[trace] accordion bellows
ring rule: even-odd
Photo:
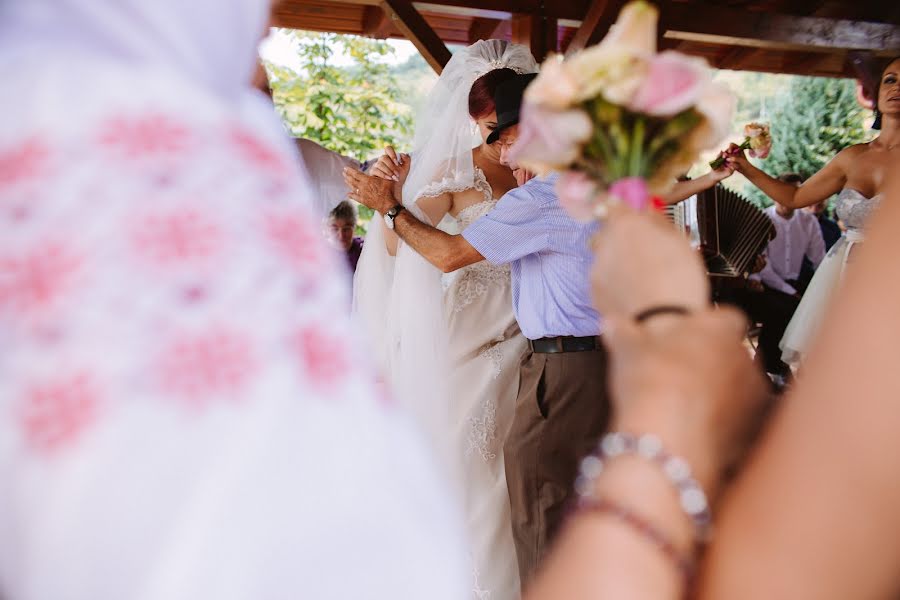
[[[708,273],[715,276],[740,277],[749,271],[755,259],[765,248],[776,233],[773,223],[765,213],[739,194],[718,185],[697,195],[696,200],[683,202],[670,210],[670,217],[676,225],[685,228],[699,245],[706,263]]]

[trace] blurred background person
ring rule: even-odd
[[[329,214],[327,225],[328,238],[330,243],[345,254],[351,272],[355,272],[363,247],[364,239],[355,235],[358,218],[357,209],[351,201],[343,200]]]

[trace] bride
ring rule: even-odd
[[[866,221],[879,204],[881,188],[889,172],[900,167],[900,58],[894,58],[882,72],[876,99],[876,121],[872,128],[881,129],[880,135],[871,142],[852,146],[843,150],[822,169],[798,188],[774,179],[755,167],[741,154],[736,155],[734,163],[737,169],[777,203],[794,208],[810,206],[825,200],[837,193],[836,210],[839,217],[847,227],[847,231],[829,252],[819,267],[781,341],[782,357],[785,362],[796,365],[807,351],[821,323],[827,301],[840,281],[854,245],[862,241]]]
[[[518,366],[527,344],[513,316],[509,267],[479,263],[445,276],[400,241],[385,222],[380,227],[373,221],[358,268],[354,288],[354,309],[380,347],[376,350],[396,396],[413,411],[457,480],[465,509],[472,564],[472,599],[510,600],[519,597],[519,575],[512,537],[502,445],[512,421],[518,386]],[[504,194],[518,184],[512,172],[499,162],[499,151],[485,142],[498,123],[492,95],[498,85],[518,74],[536,72],[538,67],[526,47],[488,39],[453,54],[417,119],[412,157],[388,151],[368,173],[396,181],[394,195],[416,216],[455,234],[490,211]]]

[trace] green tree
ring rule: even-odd
[[[333,151],[363,161],[378,154],[386,144],[407,147],[411,138],[412,108],[403,101],[404,96],[386,60],[394,51],[386,42],[356,36],[283,30],[279,33],[291,38],[297,50],[300,68],[296,71],[286,66],[267,64],[275,104],[293,136],[310,139]],[[360,205],[360,218],[365,223],[372,217],[371,211]],[[343,58],[341,62],[350,64],[338,64],[337,57]]]
[[[767,159],[756,162],[762,169],[774,177],[787,172],[796,172],[807,178],[817,172],[841,150],[851,145],[867,141],[871,138],[864,125],[866,111],[857,103],[855,84],[850,80],[804,77],[792,77],[788,88],[776,97],[771,109],[769,120],[773,138],[773,150]],[[770,205],[772,201],[755,187],[749,186],[744,190],[750,198],[764,206]]]

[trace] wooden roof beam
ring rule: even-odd
[[[585,15],[590,0],[569,0],[550,2],[543,0],[425,0],[424,4],[416,3],[416,8],[435,12],[449,9],[467,9],[466,15],[475,16],[488,16],[492,13],[522,14],[580,21]],[[336,3],[365,4],[378,5],[383,0],[329,0]],[[295,3],[299,0],[290,0],[288,4]]]
[[[364,11],[363,24],[363,35],[377,39],[385,39],[396,33],[396,29],[389,14],[380,7],[376,6],[366,6]]]
[[[480,40],[497,39],[499,36],[498,31],[502,30],[505,23],[504,20],[499,19],[479,18],[474,18],[470,27],[468,36],[470,45]]]
[[[568,46],[567,53],[579,51],[586,47],[597,43],[605,36],[617,17],[619,12],[626,2],[625,0],[592,0],[582,22]]]
[[[451,53],[439,36],[413,5],[411,0],[383,0],[382,7],[385,13],[389,14],[395,25],[415,46],[435,72],[440,74],[451,57]]]
[[[889,52],[900,48],[900,26],[890,24],[817,17],[803,17],[743,11],[730,8],[706,6],[702,8],[678,3],[668,3],[665,10],[665,37],[669,38],[703,43],[789,50],[829,52],[849,50],[865,50],[879,52]]]
[[[550,17],[542,17],[530,15],[517,15],[512,16],[512,42],[528,46],[537,63],[541,63],[549,53],[558,51],[558,30],[557,19]]]

